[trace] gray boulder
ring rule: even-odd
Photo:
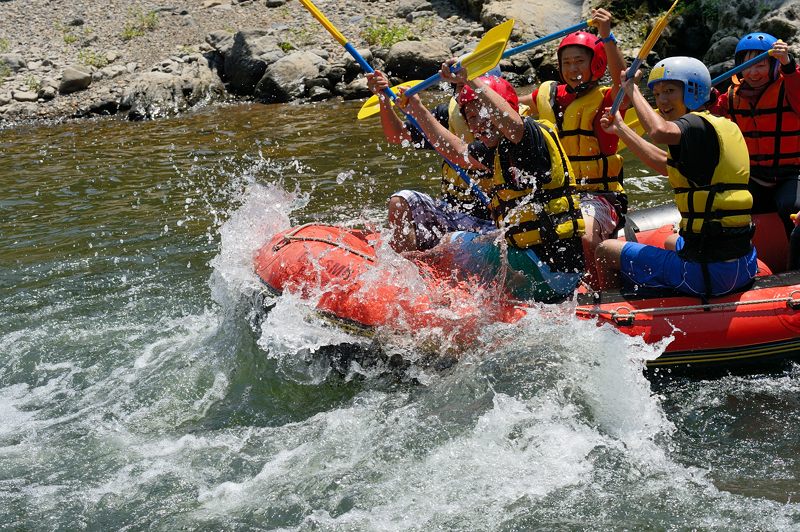
[[[87,89],[90,85],[92,81],[92,74],[88,68],[78,65],[74,65],[65,68],[62,74],[62,78],[59,87],[59,92],[62,94],[68,94]]]
[[[120,107],[128,110],[128,118],[133,119],[147,119],[174,115],[201,103],[220,99],[224,92],[221,82],[211,69],[207,58],[198,53],[187,58],[180,71],[170,73],[157,71],[144,73],[127,86],[120,100]]]
[[[310,52],[301,51],[290,54],[276,61],[267,68],[265,73],[255,88],[254,95],[257,100],[269,103],[285,102],[302,97],[306,92],[306,81],[319,77],[326,64],[325,60]]]
[[[27,68],[27,64],[23,56],[19,54],[11,53],[4,54],[0,54],[0,65],[4,65],[13,72],[17,72],[20,70]]]
[[[440,69],[442,63],[452,57],[452,52],[446,42],[442,40],[411,41],[402,41],[395,44],[390,49],[386,59],[386,70],[394,76],[404,79],[426,78],[435,73]]]
[[[484,2],[480,16],[480,20],[486,30],[509,19],[515,20],[512,36],[517,39],[527,41],[549,34],[556,30],[581,22],[583,1],[571,0],[516,0],[496,1]]]
[[[228,89],[233,93],[241,95],[253,95],[256,87],[266,71],[267,67],[285,55],[278,45],[278,41],[265,30],[244,30],[236,33],[233,38],[233,42],[229,50],[224,56],[224,78],[228,83]]]
[[[797,41],[800,28],[800,0],[787,2],[778,9],[767,16],[758,24],[758,30],[768,33],[787,42]]]
[[[433,7],[427,0],[399,0],[395,9],[395,15],[399,18],[405,19],[406,17],[415,12],[433,11]]]
[[[210,33],[206,36],[205,41],[208,44],[215,50],[224,55],[228,54],[233,46],[234,40],[234,34],[224,30],[218,30]]]
[[[706,64],[712,64],[721,63],[733,58],[739,38],[732,36],[728,36],[716,41],[706,53],[703,59]]]

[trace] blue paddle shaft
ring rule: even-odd
[[[530,49],[541,45],[573,32],[587,28],[589,24],[586,20],[580,23],[543,37],[507,50],[502,54],[502,58],[507,58]]]
[[[441,81],[441,73],[438,73],[431,76],[420,83],[408,89],[405,93],[406,96],[409,97],[414,95]],[[459,62],[449,68],[452,73],[457,72],[461,67],[461,63]]]
[[[748,68],[754,64],[761,61],[769,56],[770,51],[766,51],[749,60],[718,76],[711,81],[712,86],[717,84]]]
[[[502,58],[506,58],[546,43],[568,34],[588,27],[588,22],[584,21],[580,23],[546,36],[505,51],[502,55]],[[406,96],[412,96],[424,90],[441,81],[441,74],[438,73],[433,75],[406,91]],[[456,73],[461,67],[460,62],[450,67],[451,72]]]
[[[624,97],[624,91],[621,86],[615,98],[610,110],[610,115],[612,118],[617,111],[618,111]],[[624,82],[633,77],[640,66],[643,60],[636,58],[631,65],[627,72],[623,81]]]
[[[447,159],[443,157],[446,163],[460,176],[482,203],[485,207],[489,205],[489,198],[472,181],[463,169],[459,167]],[[374,70],[358,51],[349,42],[344,45],[345,50],[349,53],[365,72],[374,74]],[[411,124],[422,134],[426,141],[428,140],[419,124],[414,117],[403,112]],[[397,99],[397,95],[390,88],[386,88],[383,92],[394,101]]]

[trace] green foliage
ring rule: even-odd
[[[88,66],[92,66],[98,68],[102,68],[108,65],[108,61],[106,57],[92,50],[86,49],[81,49],[78,54],[78,61],[83,64]]]
[[[78,40],[78,36],[73,33],[72,29],[60,23],[55,23],[54,26],[57,31],[61,32],[63,40],[65,44],[70,45],[74,43]]]
[[[9,51],[10,49],[10,44],[8,40],[4,38],[0,38],[0,53],[5,53]]]
[[[30,92],[39,93],[42,87],[42,83],[40,79],[32,75],[30,75],[25,78],[25,84]]]
[[[291,43],[286,41],[283,41],[279,43],[279,47],[284,53],[288,53],[290,51],[294,49],[294,47]]]
[[[9,76],[10,76],[11,72],[10,67],[4,63],[0,63],[0,85],[4,84],[5,82],[5,78]]]
[[[125,22],[123,29],[120,35],[123,41],[127,41],[137,37],[143,36],[146,32],[155,30],[158,25],[158,16],[156,12],[152,11],[146,13],[140,9],[131,10],[131,19]]]
[[[379,45],[383,47],[389,47],[398,42],[413,39],[413,31],[407,26],[389,24],[384,17],[370,21],[368,27],[361,32],[361,35],[369,45]]]
[[[311,44],[315,42],[314,36],[312,32],[304,27],[302,28],[293,28],[290,30],[291,38],[292,42],[299,46],[303,46]]]

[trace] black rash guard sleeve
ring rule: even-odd
[[[480,141],[475,141],[469,144],[469,155],[491,170],[494,166],[495,153],[499,153],[501,167],[506,180],[513,188],[525,188],[529,187],[538,188],[542,185],[549,183],[552,178],[550,157],[546,141],[539,125],[532,118],[526,118],[523,136],[519,143],[515,144],[504,137],[497,148],[489,148]]]
[[[428,142],[420,131],[416,127],[412,125],[410,121],[405,121],[404,126],[411,136],[413,145],[419,149],[425,149],[434,150],[433,146]],[[447,129],[449,126],[449,107],[447,103],[442,103],[433,108],[431,112],[435,119]]]
[[[669,146],[670,156],[676,168],[687,178],[699,186],[709,185],[714,172],[719,163],[720,153],[719,141],[715,130],[711,124],[700,116],[693,114],[688,114],[674,121],[681,131],[681,139],[679,144]]]

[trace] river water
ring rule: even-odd
[[[436,191],[437,157],[386,147],[377,121],[355,122],[358,102],[308,105],[218,107],[168,121],[132,123],[112,119],[0,130],[0,530],[276,529],[281,530],[532,530],[637,529],[796,530],[800,527],[800,368],[781,375],[676,382],[654,391],[641,373],[642,363],[663,350],[574,318],[569,304],[538,309],[517,324],[487,326],[473,344],[461,347],[461,362],[446,371],[419,369],[412,379],[372,374],[343,376],[330,372],[317,347],[360,341],[322,322],[291,296],[281,297],[263,321],[254,320],[248,296],[259,286],[251,270],[252,253],[277,230],[308,221],[385,226],[385,197],[403,187]],[[635,207],[667,201],[663,182],[631,164],[626,179]],[[412,359],[418,346],[409,338],[394,338],[387,348]]]

